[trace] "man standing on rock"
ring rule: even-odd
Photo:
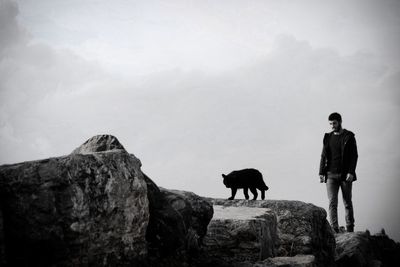
[[[355,138],[352,132],[342,128],[342,119],[339,113],[331,113],[328,119],[332,129],[332,132],[326,133],[323,139],[323,147],[322,151],[319,171],[320,181],[322,183],[326,183],[329,203],[329,214],[330,222],[335,232],[339,233],[339,228],[337,211],[338,201],[338,192],[340,187],[342,193],[345,212],[346,228],[348,232],[354,232],[354,218],[352,200],[352,183],[357,180],[355,172],[358,158],[357,146]]]

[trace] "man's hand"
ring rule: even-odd
[[[349,173],[348,173],[346,177],[346,182],[353,182],[354,180],[354,175],[353,175]]]
[[[327,179],[325,175],[320,175],[320,183],[326,183]]]

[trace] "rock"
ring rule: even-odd
[[[204,235],[206,234],[207,226],[212,217],[213,211],[212,204],[204,199],[190,192],[163,189],[158,187],[147,175],[142,174],[147,186],[147,195],[149,202],[149,221],[146,233],[146,239],[149,251],[146,261],[148,265],[153,266],[180,266],[185,264],[190,255],[199,251]],[[91,138],[72,152],[82,154],[106,151],[125,151],[124,148],[114,136],[104,135],[99,135]],[[136,159],[134,155],[131,156]]]
[[[376,234],[369,237],[373,245],[374,250],[374,254],[378,261],[382,262],[383,266],[400,266],[400,243],[396,242],[388,237],[382,228],[382,233]]]
[[[108,136],[95,137],[68,156],[0,166],[0,182],[1,212],[4,222],[4,245],[6,253],[6,263],[11,266],[125,266],[140,263],[147,255],[146,231],[149,219],[149,208],[146,183],[140,168],[140,161],[126,152],[116,139]],[[92,144],[95,139],[99,147]],[[103,151],[109,147],[112,151]]]
[[[373,260],[373,251],[367,234],[360,232],[355,232],[353,233],[345,233],[336,235],[336,252],[337,254],[335,259],[338,266],[352,266],[356,267],[367,266],[369,265],[367,264]]]
[[[322,208],[318,207],[314,205],[298,201],[276,200],[263,200],[257,201],[237,200],[211,199],[214,205],[238,207],[242,206],[247,207],[267,208],[273,211],[277,217],[278,239],[276,243],[276,256],[283,257],[291,257],[299,254],[314,255],[316,260],[316,265],[326,266],[330,266],[334,264],[335,243],[335,239],[328,222],[326,219],[326,211]]]
[[[190,236],[191,233],[197,236],[193,239],[195,237],[190,237],[191,241],[195,241],[195,243],[188,244],[191,246],[198,247],[202,244],[202,240],[207,232],[207,227],[213,216],[213,207],[212,203],[201,197],[191,192],[176,190],[169,190],[162,188],[160,188],[163,196],[163,200],[170,204],[182,217],[187,231]]]
[[[140,160],[128,153],[114,136],[106,135],[99,135],[91,138],[67,156],[17,164],[0,166],[0,265],[19,266],[156,266],[164,267],[189,266],[201,249],[202,241],[213,212],[212,203],[190,192],[161,189],[147,176],[142,173]]]
[[[90,154],[98,152],[111,152],[111,151],[115,152],[122,151],[127,152],[124,148],[120,143],[117,138],[111,135],[98,135],[89,139],[83,144],[77,148],[71,153],[74,154]]]
[[[3,217],[2,210],[0,207],[0,266],[4,266],[6,264],[5,245],[4,247],[5,242],[4,233],[4,228]]]
[[[149,210],[150,217],[146,235],[146,240],[148,241],[149,253],[150,258],[155,259],[172,254],[180,247],[184,246],[185,238],[185,226],[181,216],[169,203],[165,201],[163,194],[159,188],[148,176],[144,175],[148,190]]]
[[[147,239],[149,242],[149,261],[151,266],[184,266],[188,264],[192,267],[195,259],[201,248],[203,239],[207,230],[207,226],[213,215],[213,208],[211,203],[193,193],[189,192],[159,188],[147,176],[147,180],[149,191],[150,207],[150,220],[147,233]]]
[[[276,233],[277,229],[276,216],[270,209],[241,206],[235,207],[224,206],[218,205],[214,205],[214,216],[209,225],[207,234],[204,240],[205,248],[209,262],[202,265],[225,266],[229,266],[246,261],[250,262],[254,262],[274,256],[275,252],[275,244],[277,237]]]
[[[277,257],[268,259],[262,262],[258,262],[251,267],[317,267],[315,259],[316,258],[312,255],[297,255],[293,257]]]
[[[384,234],[376,235],[372,236],[365,232],[355,232],[353,233],[342,233],[336,235],[336,255],[335,259],[338,267],[364,267],[387,266],[400,266],[400,245],[389,238]]]
[[[308,266],[330,266],[334,264],[335,247],[336,241],[336,266],[400,266],[400,246],[383,233],[373,236],[368,233],[347,233],[334,236],[326,219],[326,212],[321,208],[303,202],[270,200],[261,201],[206,199],[189,192],[159,188],[149,177],[142,173],[140,160],[128,153],[114,136],[101,135],[91,138],[67,156],[0,166],[0,266],[89,266],[198,267],[213,266],[217,267]]]

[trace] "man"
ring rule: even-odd
[[[357,178],[355,173],[358,156],[356,140],[352,132],[342,128],[342,116],[338,113],[331,113],[328,119],[332,129],[332,132],[326,133],[323,139],[323,146],[319,170],[320,182],[326,184],[329,202],[329,216],[331,224],[335,232],[339,233],[339,228],[337,212],[338,198],[339,187],[341,189],[345,211],[346,228],[348,232],[354,232],[354,218],[352,200],[352,184]]]

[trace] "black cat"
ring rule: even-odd
[[[258,170],[254,169],[242,169],[244,170],[239,170],[229,173],[228,175],[222,174],[224,184],[227,188],[231,188],[232,196],[228,199],[230,200],[234,199],[238,188],[243,188],[244,195],[246,199],[249,199],[248,190],[249,188],[253,195],[253,200],[256,200],[258,195],[257,190],[258,188],[261,192],[261,197],[264,201],[265,197],[265,191],[270,188],[264,183],[262,174]]]

